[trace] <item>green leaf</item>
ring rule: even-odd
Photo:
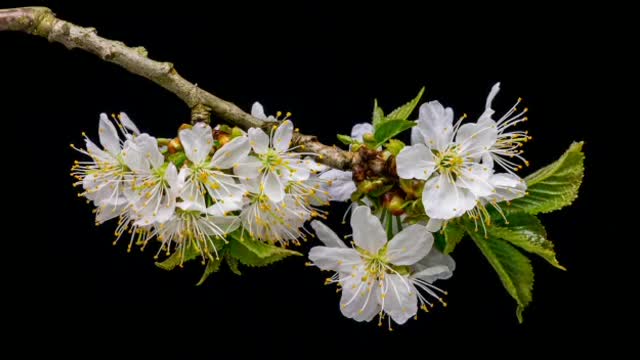
[[[225,258],[228,266],[231,271],[235,274],[239,276],[241,275],[239,268],[238,260],[228,254],[226,254]]]
[[[218,258],[214,258],[210,259],[207,263],[203,274],[196,286],[201,286],[204,282],[209,276],[211,274],[218,271],[222,262],[223,258],[223,256],[219,256]]]
[[[578,195],[578,191],[582,181],[584,173],[584,154],[582,151],[583,142],[578,142],[572,144],[568,150],[555,162],[539,170],[525,178],[528,187],[526,196],[512,201],[509,207],[505,207],[510,211],[523,211],[532,214],[545,213],[557,210],[571,204]]]
[[[374,108],[372,116],[372,124],[374,127],[375,130],[381,123],[385,121],[384,113],[382,109],[378,106],[377,99],[374,99]]]
[[[184,152],[179,152],[172,154],[167,157],[170,162],[171,162],[179,169],[183,164],[186,160],[186,156]]]
[[[395,139],[391,139],[385,146],[385,147],[392,155],[397,156],[404,147],[406,146],[405,143],[399,140]]]
[[[347,135],[339,134],[337,134],[337,137],[339,141],[346,145],[355,144],[353,143],[358,143],[358,141]]]
[[[509,223],[497,222],[497,226],[492,226],[488,228],[488,232],[492,236],[503,239],[520,248],[526,251],[540,256],[557,268],[563,270],[567,270],[557,261],[553,243],[546,239],[547,235],[543,226],[539,220],[535,216],[523,213],[507,214]]]
[[[425,88],[426,87],[422,87],[418,94],[414,99],[402,106],[396,109],[386,116],[386,119],[391,120],[396,119],[403,120],[407,120],[419,102],[424,92]]]
[[[175,251],[167,258],[161,262],[155,262],[155,265],[163,269],[168,271],[172,270],[177,266],[181,266],[185,262],[195,259],[200,253],[195,247],[190,245],[185,249],[184,254],[179,249]]]
[[[456,246],[462,239],[465,234],[465,230],[460,226],[456,224],[450,222],[445,228],[443,232],[446,245],[444,247],[443,252],[446,254],[450,254],[454,250]]]
[[[507,291],[516,301],[518,305],[516,314],[520,323],[523,321],[522,314],[523,310],[532,300],[532,290],[534,278],[533,269],[528,258],[518,251],[511,245],[505,241],[491,236],[485,238],[482,233],[474,231],[473,226],[468,226],[467,231],[473,240],[497,273],[503,285]]]
[[[383,195],[393,188],[394,186],[393,184],[389,184],[389,185],[382,186],[379,188],[370,192],[369,195],[370,196],[374,197],[378,197]]]
[[[298,252],[261,242],[251,238],[246,233],[242,236],[237,231],[228,235],[230,242],[228,246],[230,254],[242,264],[253,267],[261,266],[265,266],[283,259],[289,256],[303,256]]]
[[[375,130],[374,137],[376,143],[376,147],[380,146],[392,138],[406,130],[416,125],[416,122],[412,121],[397,119],[399,120],[390,120],[383,123]]]

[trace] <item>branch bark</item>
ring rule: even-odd
[[[43,7],[22,7],[24,8],[4,9],[0,10],[0,31],[18,31],[46,38],[51,42],[61,43],[69,49],[78,48],[93,54],[105,61],[116,64],[130,72],[150,80],[176,95],[192,110],[192,121],[208,121],[211,113],[244,129],[252,127],[263,127],[267,125],[265,122],[250,115],[231,102],[226,101],[202,89],[180,76],[172,63],[156,61],[148,58],[146,49],[142,47],[129,47],[119,41],[110,40],[98,35],[95,28],[82,27],[56,17],[50,9]],[[351,169],[357,161],[353,153],[320,143],[315,136],[295,134],[292,145],[303,145],[299,148],[319,154],[319,161],[331,167],[344,170]]]

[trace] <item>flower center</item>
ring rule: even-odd
[[[436,165],[437,169],[440,173],[458,175],[460,171],[464,164],[464,158],[460,154],[458,150],[458,146],[453,146],[441,153],[436,153]]]
[[[282,158],[281,158],[279,153],[273,149],[269,149],[266,153],[261,155],[260,157],[262,162],[263,162],[265,168],[270,169],[282,164]]]

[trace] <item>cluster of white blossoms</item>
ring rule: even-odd
[[[97,225],[117,217],[116,242],[125,234],[130,235],[129,251],[134,243],[145,247],[151,239],[157,239],[161,244],[158,254],[163,250],[170,254],[176,251],[184,253],[188,247],[196,249],[204,261],[218,257],[216,241],[225,241],[225,235],[240,228],[253,238],[272,244],[286,244],[305,237],[304,223],[315,216],[324,216],[317,206],[326,205],[329,199],[326,183],[318,176],[318,171],[324,169],[305,153],[293,152],[290,146],[294,129],[291,121],[285,119],[272,127],[270,135],[257,128],[231,136],[214,138],[214,130],[204,122],[180,128],[178,136],[182,157],[178,156],[152,136],[140,132],[126,114],[121,113],[111,121],[105,114],[100,114],[99,131],[100,148],[85,135],[86,148],[81,149],[71,146],[88,157],[88,161],[75,161],[70,174],[77,179],[76,186],[82,186],[83,191],[79,194],[95,204]]]
[[[415,315],[419,307],[428,311],[431,297],[445,304],[441,297],[445,292],[432,284],[436,280],[449,278],[456,267],[453,259],[433,247],[434,239],[432,233],[440,230],[448,221],[466,214],[475,221],[479,220],[485,230],[491,218],[484,205],[491,204],[502,215],[499,202],[512,200],[525,195],[526,183],[513,172],[521,168],[513,159],[518,159],[528,164],[521,155],[520,146],[530,138],[525,131],[507,131],[513,126],[526,120],[527,109],[518,112],[516,107],[520,100],[498,120],[493,119],[492,102],[499,90],[499,84],[495,84],[488,97],[485,110],[476,123],[462,123],[466,115],[454,123],[452,109],[443,107],[438,101],[425,102],[419,109],[419,117],[411,134],[411,145],[403,148],[396,157],[396,171],[400,179],[418,181],[417,197],[421,197],[424,212],[418,221],[408,222],[403,209],[412,201],[411,195],[391,185],[386,198],[398,197],[397,204],[390,204],[379,196],[377,202],[363,196],[349,208],[353,210],[351,221],[353,236],[353,247],[348,247],[325,225],[317,221],[311,223],[319,239],[326,245],[312,248],[309,255],[310,263],[324,270],[336,271],[326,283],[337,283],[342,292],[341,309],[345,316],[360,321],[369,321],[379,314],[380,323],[385,316],[397,323],[402,324]],[[328,174],[336,183],[329,190],[334,199],[345,201],[359,188],[350,171],[333,170]],[[363,123],[353,126],[351,137],[356,143],[366,143],[365,138],[376,132],[373,124]],[[494,167],[496,163],[505,169],[506,173],[497,173]],[[372,215],[370,207],[377,207],[376,216]]]
[[[325,212],[319,208],[333,201],[352,202],[347,213],[351,210],[352,244],[348,246],[322,222],[315,220],[310,225],[324,245],[313,247],[309,254],[310,264],[336,273],[325,282],[337,284],[342,292],[341,310],[344,315],[357,321],[370,321],[378,315],[380,325],[386,317],[391,330],[391,320],[400,325],[416,315],[419,308],[428,311],[437,301],[447,306],[441,296],[447,293],[432,283],[451,277],[455,268],[453,259],[434,247],[434,233],[447,226],[447,222],[466,214],[484,227],[491,220],[485,205],[490,204],[503,214],[498,203],[525,196],[526,183],[513,172],[521,167],[516,160],[527,163],[521,155],[520,146],[530,138],[526,132],[509,130],[525,119],[526,108],[518,113],[519,100],[503,117],[495,120],[492,102],[499,90],[497,83],[488,96],[485,110],[476,122],[463,123],[464,116],[454,123],[453,111],[434,101],[421,104],[408,147],[396,139],[394,146],[403,145],[394,152],[376,140],[374,124],[365,123],[354,126],[349,141],[350,151],[359,153],[364,162],[350,171],[332,169],[315,161],[316,154],[303,152],[304,148],[290,146],[295,131],[289,115],[266,116],[260,103],[253,104],[252,116],[274,125],[266,132],[260,128],[227,132],[203,123],[181,126],[176,139],[162,141],[141,132],[123,112],[111,121],[104,113],[100,117],[99,128],[100,148],[85,136],[86,148],[77,150],[89,157],[89,161],[76,161],[71,172],[83,190],[80,194],[96,205],[96,224],[117,217],[116,242],[126,233],[130,235],[129,250],[134,243],[145,247],[153,238],[161,243],[158,253],[179,253],[184,261],[186,249],[195,249],[203,261],[219,259],[219,246],[232,231],[272,245],[285,246],[306,238],[305,223],[315,217],[325,218]],[[397,165],[390,173],[377,173],[367,167],[366,158]],[[496,172],[495,164],[505,169],[503,173]],[[418,104],[419,96],[406,115]]]

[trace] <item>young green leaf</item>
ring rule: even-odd
[[[211,274],[218,271],[223,258],[222,254],[219,254],[218,258],[214,258],[210,259],[207,263],[203,274],[196,286],[201,286],[204,282],[209,276]]]
[[[388,143],[384,145],[386,146],[385,147],[392,155],[397,156],[400,152],[405,146],[405,143],[399,140],[395,139],[390,139]]]
[[[513,200],[507,209],[510,211],[522,211],[530,214],[545,213],[560,209],[572,203],[578,195],[578,191],[581,184],[584,173],[584,154],[582,151],[583,142],[578,142],[572,144],[568,150],[555,162],[539,170],[525,178],[528,187],[526,196]]]
[[[529,259],[505,241],[491,236],[485,238],[483,233],[474,231],[473,226],[468,226],[467,231],[473,240],[494,269],[497,273],[503,285],[507,291],[516,301],[518,305],[516,314],[520,323],[523,321],[522,313],[524,309],[532,300],[532,291],[534,276],[533,269],[530,263]]]
[[[169,161],[173,163],[178,169],[183,165],[186,160],[186,156],[184,152],[179,152],[172,154],[167,157]]]
[[[239,267],[238,260],[233,257],[229,254],[227,253],[225,256],[226,262],[230,270],[235,274],[239,276],[242,275],[239,269]]]
[[[374,129],[378,127],[381,123],[385,121],[384,113],[382,109],[378,106],[377,99],[374,99],[374,108],[372,116],[372,124],[374,127]]]
[[[426,87],[422,87],[417,96],[412,100],[404,105],[399,107],[386,116],[386,119],[391,120],[396,119],[403,120],[407,120],[419,102],[424,92],[425,88]]]
[[[444,233],[445,245],[443,249],[444,254],[450,254],[455,248],[457,244],[461,241],[465,234],[465,230],[460,226],[454,223],[449,223],[445,228],[443,232]]]
[[[298,252],[286,249],[258,241],[251,238],[246,233],[242,236],[237,232],[228,235],[230,241],[228,248],[231,255],[244,265],[255,267],[260,266],[265,266],[283,259],[289,256],[299,256],[303,255]]]
[[[490,235],[505,240],[518,247],[526,251],[540,256],[557,268],[563,270],[567,269],[558,263],[552,242],[546,239],[546,232],[542,224],[535,216],[523,213],[506,214],[507,215],[509,223],[502,221],[493,226],[489,227],[488,231]]]
[[[374,136],[376,147],[382,146],[386,142],[390,139],[407,130],[416,125],[416,122],[412,121],[397,119],[399,120],[392,120],[386,121],[379,126],[375,131]]]
[[[155,262],[155,265],[162,269],[170,271],[174,269],[176,266],[180,266],[184,263],[194,259],[201,253],[193,246],[188,246],[184,249],[184,253],[180,250],[175,251],[167,258],[161,262]]]
[[[337,134],[337,139],[341,142],[346,145],[349,145],[354,143],[358,143],[358,141],[347,135],[339,134]]]

